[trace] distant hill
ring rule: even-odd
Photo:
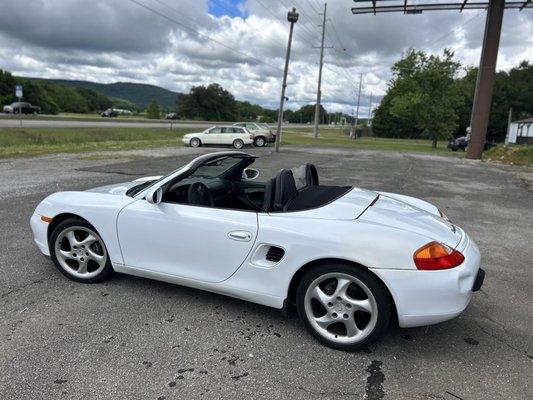
[[[141,109],[145,109],[150,101],[155,100],[163,109],[174,109],[177,99],[183,94],[172,91],[153,85],[125,82],[120,82],[108,84],[104,84],[86,81],[74,80],[48,79],[38,79],[42,81],[50,81],[59,84],[72,87],[79,87],[93,90],[103,94],[111,98],[122,99],[127,100],[135,104]]]

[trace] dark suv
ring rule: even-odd
[[[41,109],[40,107],[31,105],[30,103],[26,102],[14,102],[9,106],[14,111],[11,111],[15,114],[18,114],[19,112],[25,114],[36,114],[40,113]]]

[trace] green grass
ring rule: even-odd
[[[446,148],[447,142],[440,141],[436,149],[431,148],[431,144],[429,140],[402,139],[367,137],[359,138],[355,140],[344,134],[339,129],[331,128],[325,128],[320,130],[318,139],[314,139],[313,134],[311,129],[288,129],[283,131],[282,144],[317,146],[346,147],[358,149],[409,152],[419,152],[431,154],[462,156],[460,153],[453,153]]]
[[[483,158],[487,161],[497,162],[515,165],[533,166],[533,146],[529,145],[504,145],[500,146],[497,146],[485,152]]]
[[[125,150],[155,147],[181,146],[181,137],[186,133],[195,131],[195,129],[178,129],[170,131],[166,129],[138,128],[133,129],[125,128],[6,128],[0,128],[0,157],[26,156],[56,153],[88,152],[93,151]]]
[[[178,128],[173,130],[152,128],[114,128],[110,127],[102,128],[0,128],[0,157],[27,156],[56,153],[92,152],[124,150],[158,147],[182,146],[181,137],[185,134],[199,129],[192,129]],[[356,149],[427,153],[431,154],[458,155],[445,148],[446,142],[440,142],[438,149],[432,149],[429,140],[416,140],[377,138],[366,137],[355,140],[351,139],[336,129],[322,129],[319,138],[315,140],[310,129],[290,129],[283,132],[282,145],[346,147]]]

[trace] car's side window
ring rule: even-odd
[[[257,129],[255,125],[256,124],[246,124],[246,128],[249,130],[255,130]]]
[[[241,128],[233,128],[233,133],[243,134],[244,132],[245,131]]]
[[[217,127],[213,127],[215,128],[211,128],[208,132],[211,134],[221,133],[221,128]]]

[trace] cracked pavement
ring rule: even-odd
[[[393,328],[377,343],[361,352],[345,353],[323,347],[309,335],[294,314],[286,318],[276,310],[201,291],[119,274],[103,284],[84,285],[69,281],[38,250],[32,240],[28,219],[37,203],[49,193],[60,190],[84,189],[167,172],[192,159],[194,155],[216,149],[171,148],[102,153],[95,157],[74,154],[0,160],[0,244],[0,391],[2,399],[92,399],[115,398],[155,399],[199,398],[384,399],[522,399],[532,398],[533,334],[533,245],[533,194],[524,182],[503,167],[449,157],[384,152],[296,147],[286,147],[278,155],[269,148],[249,151],[262,157],[255,163],[264,181],[278,170],[308,162],[316,163],[322,183],[348,184],[420,197],[440,206],[453,221],[465,229],[480,247],[487,276],[482,290],[476,293],[469,308],[458,318],[435,326],[410,329]]]

